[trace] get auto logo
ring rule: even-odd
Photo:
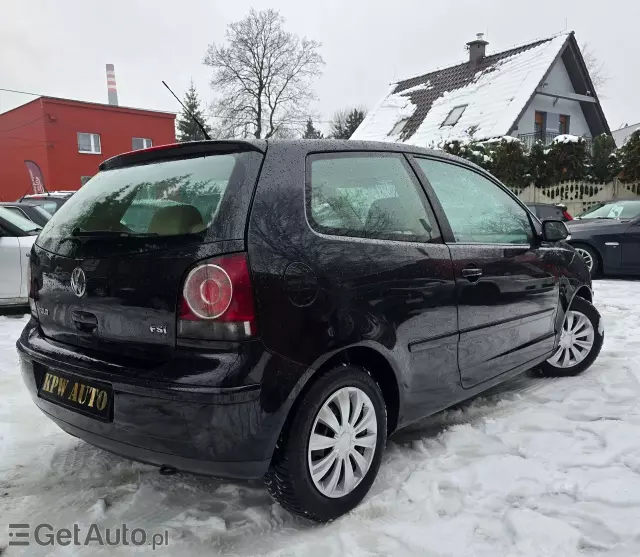
[[[67,528],[55,528],[51,525],[45,523],[36,525],[32,528],[28,523],[9,524],[9,546],[28,546],[33,543],[40,546],[122,546],[149,546],[153,551],[158,547],[167,546],[169,542],[168,531],[151,533],[141,528],[130,529],[126,524],[113,528],[100,528],[96,523],[84,528],[77,524],[73,525],[71,529]]]

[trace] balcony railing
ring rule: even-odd
[[[545,146],[550,146],[553,140],[561,134],[554,132],[546,132],[544,133],[536,133],[522,134],[518,135],[518,139],[522,142],[526,149],[530,149],[536,141],[540,141]],[[592,147],[592,137],[584,136],[582,138],[586,142],[588,151],[591,151]]]

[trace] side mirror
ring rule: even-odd
[[[548,242],[555,242],[567,239],[570,235],[570,234],[564,222],[557,220],[546,220],[542,222],[542,240]]]

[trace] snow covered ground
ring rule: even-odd
[[[640,282],[604,280],[595,284],[596,304],[604,316],[606,335],[601,357],[582,377],[550,380],[523,376],[487,396],[436,416],[392,439],[372,491],[356,511],[328,525],[318,526],[296,519],[273,503],[260,484],[230,484],[192,476],[161,477],[155,468],[130,462],[94,448],[63,433],[36,409],[21,383],[14,343],[26,319],[0,317],[0,553],[2,557],[52,555],[129,555],[135,547],[114,548],[8,547],[7,523],[49,523],[59,528],[96,523],[103,527],[125,524],[152,532],[169,532],[169,547],[155,550],[157,555],[322,556],[471,556],[475,557],[604,555],[637,557],[640,553]]]

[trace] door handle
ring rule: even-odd
[[[474,267],[470,267],[462,270],[461,274],[465,278],[471,282],[477,282],[483,273],[481,269]]]

